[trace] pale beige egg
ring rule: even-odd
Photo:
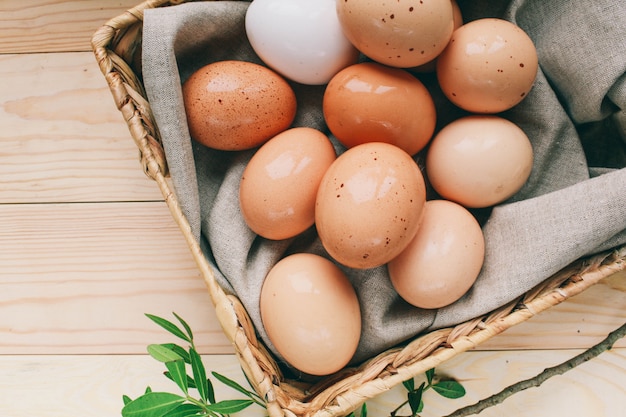
[[[444,307],[461,298],[471,287],[479,274],[483,264],[485,248],[483,233],[479,224],[470,212],[459,204],[445,200],[432,200],[426,202],[422,222],[416,235],[407,248],[397,257],[388,263],[388,270],[391,281],[398,294],[407,302],[419,308],[432,309]]]
[[[533,151],[531,143],[523,130],[512,122],[499,116],[487,115],[472,115],[458,119],[447,125],[433,138],[426,159],[426,172],[432,186],[443,198],[454,201],[471,208],[481,208],[495,205],[504,201],[513,196],[526,182],[530,175],[533,164]]]
[[[341,269],[329,260],[314,254],[299,253],[284,258],[273,267],[265,279],[261,292],[260,303],[262,322],[270,340],[278,352],[290,365],[304,373],[314,375],[326,375],[338,371],[348,364],[356,351],[360,337],[361,325],[361,317],[359,304],[355,291]]]

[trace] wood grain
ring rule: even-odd
[[[623,417],[626,394],[626,349],[621,348],[609,351],[586,363],[560,376],[553,377],[541,386],[518,393],[497,406],[487,409],[480,413],[480,417],[500,417],[504,416],[527,417],[550,416],[585,417]],[[444,399],[431,390],[424,394],[425,409],[421,417],[436,417],[446,415],[459,408],[476,402],[500,391],[507,386],[524,379],[532,377],[549,367],[559,364],[578,354],[582,350],[533,350],[525,351],[468,352],[454,358],[438,367],[436,371],[440,375],[452,377],[460,381],[466,390],[466,395],[462,398],[454,400]],[[407,397],[401,387],[397,387],[368,404],[369,415],[385,416]],[[424,378],[417,378],[417,386]]]
[[[2,85],[0,92],[0,144],[0,203],[155,200],[163,199],[155,184],[144,175],[138,160],[138,151],[121,115],[115,107],[113,98],[91,52],[53,54],[0,55],[0,78]]]
[[[204,353],[232,353],[231,347],[221,331],[203,282],[176,225],[163,202],[122,203],[20,204],[0,205],[0,328],[0,354],[65,354],[144,353],[146,345],[167,335],[144,317],[144,313],[167,315],[174,311],[188,319],[196,331],[200,350]],[[527,349],[588,347],[623,322],[626,309],[626,292],[619,289],[625,279],[623,275],[604,282],[482,345],[478,349]],[[621,340],[618,346],[626,346]]]
[[[148,203],[108,203],[0,205],[0,354],[29,354],[144,353],[147,344],[167,339],[167,334],[146,318],[144,312],[171,317],[172,310],[186,318],[196,331],[200,350],[204,353],[233,353],[232,348],[221,331],[203,280],[164,202]]]
[[[0,8],[0,53],[23,53],[44,52],[91,51],[90,41],[93,34],[98,28],[111,18],[140,3],[138,0],[1,0]]]
[[[626,321],[626,270],[607,278],[576,296],[540,314],[521,324],[508,329],[502,334],[480,345],[478,349],[483,350],[524,349],[531,349],[535,346],[545,349],[587,348],[603,340],[609,332],[616,329]],[[622,339],[615,346],[626,347],[626,340]]]
[[[0,387],[3,397],[0,407],[0,413],[5,416],[18,417],[31,417],[34,410],[47,417],[107,417],[119,415],[122,407],[122,395],[139,396],[148,385],[155,391],[178,392],[176,386],[161,375],[164,369],[162,364],[145,355],[89,355],[85,356],[47,355],[0,356]],[[561,376],[552,378],[540,387],[528,390],[511,397],[502,404],[482,412],[479,416],[496,417],[506,416],[525,417],[549,416],[586,417],[624,417],[623,400],[626,396],[626,349],[614,349]],[[471,352],[463,354],[438,367],[436,372],[458,379],[466,389],[466,397],[454,400],[446,399],[429,390],[424,394],[425,408],[422,417],[442,416],[462,406],[476,402],[523,378],[531,377],[545,368],[562,362],[580,352],[576,350],[545,351]],[[216,371],[247,386],[235,357],[231,355],[203,355],[203,361],[207,370]],[[370,416],[386,416],[406,398],[404,387],[399,386],[367,403]],[[217,399],[242,398],[242,395],[213,380]],[[259,417],[264,415],[261,408],[254,406],[238,415],[245,417]]]
[[[122,394],[135,398],[143,393],[148,385],[155,391],[178,392],[177,387],[163,376],[164,365],[145,355],[126,356],[122,355],[93,355],[83,356],[49,355],[28,355],[24,356],[0,356],[0,399],[0,414],[9,417],[27,417],[36,414],[46,417],[106,417],[119,416],[123,406]],[[248,386],[234,355],[211,355],[202,357],[208,371],[212,370],[228,376],[244,386]],[[243,396],[213,379],[217,399],[241,398]],[[244,416],[262,416],[262,408],[251,408]]]

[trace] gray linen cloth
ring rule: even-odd
[[[535,155],[533,171],[526,185],[508,201],[492,209],[474,213],[482,220],[486,243],[485,264],[473,288],[458,302],[435,311],[414,308],[400,299],[391,286],[385,267],[359,271],[344,269],[356,290],[361,304],[363,323],[361,341],[353,362],[358,362],[425,331],[459,323],[486,313],[513,300],[576,259],[626,243],[626,53],[626,4],[623,0],[569,1],[519,0],[505,2],[459,1],[466,22],[481,17],[499,17],[515,22],[531,36],[538,50],[540,67],[533,89],[522,103],[501,115],[518,124],[531,139]],[[210,1],[146,10],[143,37],[143,74],[146,91],[161,133],[175,191],[194,233],[215,270],[221,286],[239,296],[255,324],[261,338],[273,349],[261,323],[258,302],[263,279],[271,267],[285,254],[304,251],[326,255],[313,228],[297,238],[281,241],[267,241],[250,232],[241,215],[238,202],[238,189],[241,173],[254,151],[232,152],[215,151],[197,144],[189,137],[180,86],[194,70],[208,63],[229,58],[261,63],[245,38],[244,19],[249,2]],[[298,113],[293,126],[309,126],[328,132],[320,109],[324,86],[293,85],[298,97]],[[433,95],[438,108],[438,128],[464,114],[443,98],[433,75],[419,75]],[[337,152],[344,151],[335,141]]]

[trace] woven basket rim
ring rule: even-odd
[[[146,9],[179,4],[186,1],[147,0],[108,21],[95,32],[92,38],[93,53],[105,78],[118,109],[122,114],[139,151],[144,172],[156,182],[172,215],[181,231],[205,282],[219,321],[227,338],[231,341],[243,369],[255,390],[266,402],[269,416],[304,416],[329,417],[347,414],[368,400],[417,375],[477,346],[514,325],[521,323],[581,292],[608,276],[626,269],[626,245],[611,251],[578,260],[518,299],[488,314],[455,326],[419,335],[405,345],[390,349],[367,361],[357,368],[347,369],[323,380],[321,384],[302,388],[297,382],[285,380],[272,356],[257,338],[254,327],[243,306],[236,296],[228,293],[218,284],[214,273],[193,234],[176,196],[167,180],[168,170],[157,127],[140,79],[125,58],[118,55],[117,46],[128,40],[140,42],[141,31],[131,31],[130,28],[142,25],[143,13]]]

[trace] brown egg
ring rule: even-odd
[[[348,148],[367,142],[384,142],[396,145],[412,155],[423,149],[431,138],[436,124],[436,110],[432,97],[422,82],[406,71],[398,68],[392,68],[376,63],[369,62],[353,65],[344,69],[333,77],[326,88],[323,100],[323,112],[328,127],[338,140]]]
[[[310,227],[314,224],[315,199],[320,182],[327,169],[336,158],[335,150],[327,136],[318,130],[306,127],[299,127],[286,130],[271,139],[259,148],[245,168],[240,185],[240,205],[245,221],[254,232],[266,238],[275,240],[293,237]]]
[[[261,289],[260,306],[262,322],[270,340],[276,349],[290,365],[307,374],[316,375],[327,375],[340,370],[349,362],[356,350],[360,338],[361,324],[360,308],[355,291],[342,271],[332,261],[317,255],[301,253],[282,258],[271,270],[267,276]]]
[[[453,8],[453,30],[457,29],[463,25],[463,18],[462,13],[458,4],[455,0],[450,0]],[[430,73],[436,71],[436,63],[437,59],[436,58],[428,62],[419,66],[411,68],[409,70],[416,73]]]
[[[454,30],[458,29],[459,27],[463,25],[463,19],[462,12],[456,0],[451,0],[451,2],[453,10],[453,24]]]
[[[188,124],[191,137],[206,146],[222,150],[240,150],[254,148],[290,126],[296,114],[296,96],[289,84],[277,74],[268,68],[253,63],[242,61],[221,61],[204,66],[192,74],[182,87],[183,97]]]
[[[432,200],[425,203],[422,222],[416,235],[407,248],[397,257],[388,263],[388,270],[393,286],[402,298],[416,307],[428,309],[440,308],[450,304],[462,297],[474,283],[482,267],[485,249],[484,238],[479,224],[469,211],[460,205],[446,200]]]
[[[524,184],[530,175],[533,163],[533,151],[531,143],[523,130],[509,120],[494,115],[473,115],[457,119],[443,128],[433,139],[426,158],[426,172],[432,186],[443,198],[457,202],[467,207],[476,208],[488,207],[504,201],[515,194]]]
[[[511,108],[523,100],[531,89],[538,69],[538,59],[536,50],[532,40],[523,30],[514,24],[505,20],[493,18],[485,18],[470,22],[455,30],[449,44],[437,59],[437,77],[442,90],[449,100],[465,110],[476,113],[497,113]]]
[[[323,178],[318,191],[315,216],[318,233],[323,246],[333,258],[342,264],[354,268],[364,269],[376,267],[385,264],[399,254],[409,243],[418,229],[425,200],[425,185],[423,177],[416,163],[406,152],[395,146],[386,143],[374,142],[359,145],[348,150],[338,157],[328,170]]]
[[[356,48],[373,60],[386,65],[403,68],[418,66],[431,61],[444,49],[450,38],[453,30],[453,11],[451,2],[442,0],[422,0],[418,2],[393,1],[385,2],[374,0],[337,0],[337,13],[345,35]]]

